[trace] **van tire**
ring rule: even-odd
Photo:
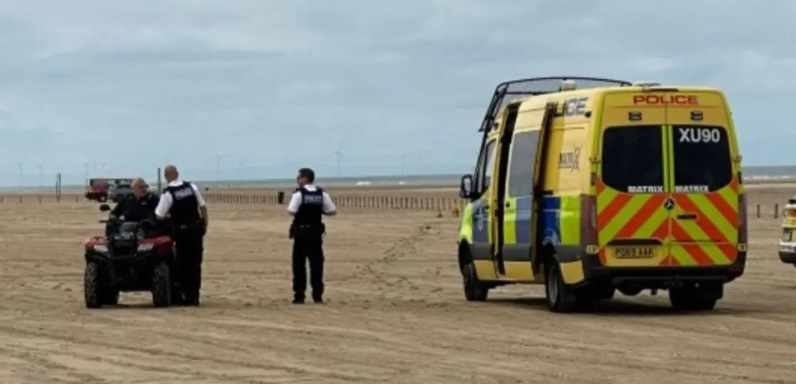
[[[671,304],[675,309],[691,311],[708,311],[714,309],[717,301],[723,296],[723,284],[719,283],[698,283],[669,289],[669,296]]]
[[[467,301],[486,301],[488,296],[489,287],[483,283],[478,279],[475,267],[473,262],[469,262],[462,267],[462,273],[465,297]]]
[[[561,273],[559,263],[550,257],[545,267],[545,287],[546,301],[549,309],[554,312],[566,313],[575,311],[578,307],[579,302],[583,306],[583,299],[579,300],[574,288],[564,283]]]

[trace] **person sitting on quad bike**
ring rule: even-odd
[[[111,216],[127,221],[141,221],[156,218],[154,213],[159,199],[153,193],[149,192],[148,187],[149,187],[143,179],[137,177],[132,184],[132,194],[125,197],[117,204],[111,212]]]
[[[109,220],[106,229],[106,235],[109,235],[117,230],[118,223],[126,221],[135,222],[151,221],[155,223],[155,209],[158,203],[159,198],[148,190],[149,186],[142,178],[136,178],[132,183],[132,194],[123,197],[117,204],[110,213]]]

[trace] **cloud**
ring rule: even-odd
[[[110,172],[153,169],[166,162],[177,162],[203,177],[215,175],[217,153],[223,155],[229,177],[247,176],[251,169],[259,169],[257,177],[291,176],[295,164],[311,164],[324,173],[336,170],[334,151],[345,152],[344,171],[357,174],[408,172],[465,172],[474,162],[478,125],[495,83],[512,78],[561,74],[599,75],[626,79],[713,85],[726,89],[733,103],[746,160],[753,164],[792,162],[786,142],[793,138],[788,125],[769,112],[773,109],[788,110],[794,95],[796,44],[792,22],[796,13],[793,2],[767,2],[765,7],[744,1],[677,1],[650,3],[627,1],[578,2],[441,0],[391,3],[358,1],[321,2],[308,0],[284,2],[271,1],[197,2],[173,1],[59,3],[47,1],[0,2],[0,106],[0,128],[6,134],[4,151],[0,155],[0,173],[15,173],[18,161],[31,165],[39,161],[74,175],[83,175],[85,163],[101,159]]]

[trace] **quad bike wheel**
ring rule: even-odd
[[[170,267],[165,263],[160,263],[153,269],[152,278],[152,289],[151,289],[153,300],[154,307],[166,307],[170,305],[172,297],[171,286]]]
[[[475,267],[473,263],[469,261],[462,269],[463,282],[466,301],[485,301],[488,296],[489,287],[480,281],[477,276]]]
[[[84,292],[85,304],[87,308],[100,308],[102,304],[102,294],[101,285],[100,266],[95,262],[88,262],[86,265],[84,275]]]

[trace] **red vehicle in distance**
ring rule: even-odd
[[[128,189],[132,182],[133,178],[92,178],[88,180],[85,196],[88,200],[94,200],[100,202],[105,202],[112,198],[116,189],[121,187],[121,189]]]

